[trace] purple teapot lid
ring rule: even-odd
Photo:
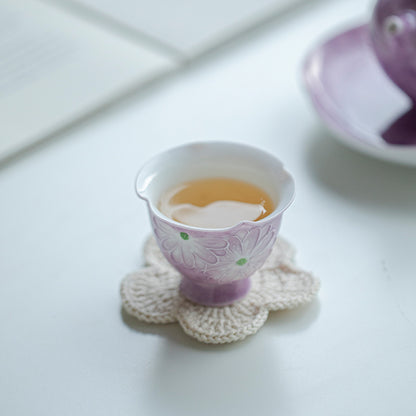
[[[370,25],[370,31],[373,48],[378,60],[386,73],[393,82],[400,88],[416,103],[416,0],[379,0],[376,4]]]

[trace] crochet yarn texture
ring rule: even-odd
[[[167,261],[162,254],[153,236],[145,242],[144,253],[147,266],[138,271],[128,275],[122,280],[121,287],[122,304],[126,312],[140,320],[149,323],[162,324],[178,322],[186,334],[204,343],[217,344],[228,343],[241,340],[257,332],[263,325],[267,319],[269,312],[296,307],[311,301],[318,292],[320,285],[319,280],[311,274],[294,266],[294,249],[287,241],[279,236],[269,257],[261,269],[251,277],[252,286],[246,297],[230,305],[221,307],[209,307],[193,303],[182,296],[179,291],[181,276]]]

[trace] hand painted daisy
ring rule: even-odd
[[[224,240],[205,237],[196,237],[189,232],[180,231],[182,229],[169,225],[153,216],[154,231],[159,240],[161,250],[172,264],[187,269],[197,269],[204,273],[209,266],[218,263],[218,256],[225,254],[225,249],[228,243]]]
[[[246,230],[242,229],[235,235],[229,237],[225,255],[220,258],[218,263],[207,272],[212,279],[228,282],[238,279],[242,279],[251,275],[260,268],[267,258],[271,251],[276,238],[276,231],[272,226],[268,225],[261,228],[257,227]]]

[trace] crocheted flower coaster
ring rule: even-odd
[[[144,248],[144,254],[147,266],[136,272],[126,276],[121,283],[121,296],[124,309],[141,321],[159,324],[178,322],[187,334],[204,343],[220,344],[237,341],[257,332],[264,324],[270,311],[293,308],[311,301],[320,288],[320,281],[312,275],[294,266],[294,248],[280,236],[277,240],[270,255],[261,269],[251,277],[252,286],[246,297],[230,305],[221,307],[210,307],[196,304],[183,297],[178,290],[181,276],[165,259],[152,235],[147,241]]]

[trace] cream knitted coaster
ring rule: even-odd
[[[187,334],[204,343],[220,344],[237,341],[257,332],[264,324],[270,311],[293,308],[311,301],[318,291],[320,285],[319,280],[310,274],[295,267],[293,261],[294,249],[287,241],[279,237],[268,259],[261,269],[251,277],[252,286],[247,296],[231,305],[220,307],[211,307],[199,305],[185,299],[179,292],[180,274],[169,264],[160,251],[154,238],[150,237],[145,244],[144,251],[147,266],[136,272],[126,276],[121,283],[121,296],[124,309],[141,321],[159,324],[178,322]]]

